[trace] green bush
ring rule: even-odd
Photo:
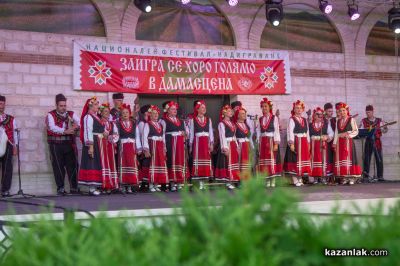
[[[182,215],[153,218],[150,224],[139,223],[134,219],[116,219],[98,218],[91,220],[90,225],[83,225],[83,222],[70,219],[63,223],[43,221],[31,226],[29,230],[23,230],[16,226],[12,232],[13,244],[2,265],[86,265],[243,265],[399,265],[400,250],[399,204],[390,209],[389,215],[380,215],[381,206],[377,206],[373,212],[375,216],[356,218],[350,215],[337,215],[321,218],[300,213],[295,203],[298,199],[287,190],[278,188],[267,193],[260,182],[252,180],[246,183],[241,190],[231,193],[223,191],[210,195],[206,193],[183,193]],[[385,257],[324,257],[324,248],[342,249],[355,248],[378,249],[388,249],[389,255]]]

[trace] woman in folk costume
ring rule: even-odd
[[[189,176],[186,154],[185,140],[187,135],[186,129],[184,121],[177,117],[177,112],[179,107],[178,103],[171,101],[165,104],[164,110],[164,114],[163,119],[159,122],[162,124],[165,136],[166,143],[168,176],[170,181],[170,190],[175,191],[178,189],[182,188],[182,185]]]
[[[361,168],[357,161],[356,149],[353,140],[354,137],[358,135],[358,128],[355,119],[350,116],[349,107],[346,103],[342,103],[336,107],[338,108],[340,115],[340,119],[337,120],[337,123],[333,145],[335,152],[335,158],[334,175],[337,177],[342,179],[341,182],[343,184],[349,183],[351,185],[355,184],[356,178],[361,177]]]
[[[236,132],[236,128],[235,123],[231,120],[233,116],[233,111],[229,104],[222,107],[220,114],[220,122],[218,126],[218,130],[220,142],[220,148],[218,153],[217,162],[215,170],[215,179],[218,181],[223,181],[227,183],[227,189],[233,189],[236,187],[232,184],[238,184],[240,181],[239,160],[238,147],[235,136]]]
[[[121,186],[125,188],[125,193],[133,193],[136,189],[136,188],[140,183],[138,167],[137,154],[142,154],[142,147],[140,137],[139,129],[137,125],[135,120],[131,116],[131,110],[130,105],[122,104],[120,108],[120,118],[117,122],[117,126],[119,134],[118,157],[119,162],[118,171],[119,180]]]
[[[141,153],[140,153],[138,157],[139,167],[139,180],[141,180],[141,184],[140,189],[142,191],[147,191],[148,189],[148,177],[147,175],[150,161],[146,159],[143,152]],[[139,133],[139,137],[141,144],[142,149],[143,147],[143,143],[144,143],[143,139],[144,127],[147,122],[149,119],[149,113],[148,111],[150,107],[150,105],[145,105],[141,107],[140,108],[138,118],[139,118],[138,125]]]
[[[206,112],[206,106],[204,101],[200,100],[195,103],[193,117],[189,122],[189,143],[190,153],[192,153],[192,159],[191,180],[200,180],[200,189],[204,189],[204,180],[209,180],[213,176],[211,156],[211,152],[213,151],[213,147],[214,137],[213,132],[212,123],[211,119],[205,116]]]
[[[328,120],[324,119],[324,110],[318,106],[317,108],[313,110],[313,116],[312,121],[309,126],[309,131],[311,142],[311,172],[309,181],[316,184],[320,178],[322,183],[327,184],[326,177],[333,175],[333,170],[332,165],[329,161],[329,152],[328,142],[331,142],[333,139],[334,133]]]
[[[262,111],[263,115],[259,119],[259,124],[257,128],[257,138],[259,154],[258,161],[258,170],[266,179],[266,187],[275,187],[275,178],[281,176],[282,168],[281,158],[279,150],[279,145],[281,140],[280,135],[279,118],[272,113],[273,105],[271,101],[267,98],[263,98],[260,102],[260,107]]]
[[[158,187],[160,185],[165,185],[169,183],[168,174],[166,164],[166,156],[165,137],[162,125],[158,122],[159,118],[160,110],[157,106],[151,105],[148,111],[149,113],[149,118],[148,122],[144,125],[143,134],[143,149],[145,156],[146,160],[149,161],[148,168],[143,167],[143,171],[147,172],[146,175],[149,179],[149,187],[151,192],[161,191]]]
[[[246,180],[250,178],[252,169],[251,157],[252,151],[254,147],[253,141],[251,135],[251,128],[246,121],[247,117],[247,111],[244,107],[240,106],[235,113],[234,119],[236,127],[236,131],[235,135],[237,140],[238,145],[239,161],[239,166],[240,176],[241,180]]]
[[[287,173],[292,175],[292,181],[295,186],[303,186],[302,176],[308,176],[311,174],[310,151],[309,143],[310,141],[308,130],[308,124],[306,118],[302,117],[305,107],[304,102],[298,100],[293,103],[293,108],[291,112],[292,116],[290,117],[288,126],[287,131],[287,137],[288,143],[285,155],[284,164],[284,171]]]
[[[80,138],[83,145],[81,162],[78,179],[78,185],[89,186],[89,193],[96,196],[101,194],[98,188],[102,186],[103,177],[102,172],[103,168],[102,163],[102,158],[104,155],[100,148],[100,136],[103,137],[104,130],[104,125],[98,115],[99,103],[96,97],[92,97],[86,101],[82,111],[80,123]]]
[[[100,136],[99,142],[100,144],[100,149],[104,156],[102,156],[102,163],[103,173],[102,186],[103,190],[109,193],[114,190],[119,188],[119,183],[117,170],[116,165],[116,151],[117,143],[119,139],[119,135],[117,127],[114,121],[110,119],[111,114],[110,113],[111,109],[109,103],[103,103],[99,108],[102,124],[103,122],[104,128],[103,137]]]

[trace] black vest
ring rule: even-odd
[[[339,119],[337,123],[338,134],[339,133],[343,133],[348,131],[352,131],[351,120],[353,119],[350,117],[351,118],[346,118],[348,119],[347,124],[343,127],[345,128],[341,128],[340,126],[341,122],[342,119]]]
[[[160,130],[161,129],[159,133],[156,128],[153,126],[151,122],[148,122],[149,128],[149,132],[148,137],[159,136],[159,137],[163,136],[163,131],[162,126],[161,124],[157,122],[159,126]]]
[[[204,119],[205,117],[206,122],[204,127],[200,126],[201,125],[197,122],[196,117],[193,118],[194,128],[194,133],[207,132],[207,133],[209,132],[210,120],[209,118],[205,116]]]
[[[295,124],[295,127],[293,133],[297,134],[306,133],[307,133],[307,123],[306,118],[301,117],[301,118],[303,122],[303,126],[301,125],[295,117],[292,117],[293,120]]]
[[[120,119],[117,123],[117,127],[119,131],[119,135],[120,139],[126,139],[128,138],[135,139],[136,135],[136,122],[130,119],[130,121],[132,124],[131,130],[129,131],[125,130],[123,125],[123,121],[121,120]]]
[[[250,132],[250,128],[247,124],[245,121],[244,124],[246,126],[247,132],[246,134],[242,129],[238,124],[237,122],[236,124],[236,134],[235,134],[237,138],[249,138],[251,133]]]
[[[321,136],[321,129],[317,131],[316,131],[313,126],[313,123],[310,123],[309,126],[309,132],[310,136]],[[328,121],[324,119],[323,122],[322,131],[322,135],[328,135]]]
[[[235,124],[231,122],[231,123],[233,126],[233,131],[230,126],[228,126],[226,122],[223,121],[222,123],[224,124],[225,128],[225,137],[228,138],[235,136],[236,129]]]
[[[178,118],[177,117],[175,118],[179,121],[179,125],[177,125],[171,121],[167,118],[162,119],[165,121],[166,127],[166,133],[171,132],[185,131],[185,129],[184,122]]]
[[[275,131],[274,124],[275,117],[273,114],[270,121],[270,123],[267,128],[265,128],[262,126],[262,122],[264,117],[260,117],[259,122],[260,129],[261,133],[269,132],[273,132]]]

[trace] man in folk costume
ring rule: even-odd
[[[302,176],[308,176],[311,174],[310,151],[309,143],[310,141],[308,129],[308,124],[306,118],[302,117],[305,107],[304,102],[298,100],[293,103],[293,108],[291,112],[292,116],[290,117],[289,122],[287,129],[287,136],[288,144],[285,155],[284,164],[284,171],[287,173],[292,175],[292,181],[295,186],[303,186]]]
[[[1,95],[0,96],[0,135],[5,134],[1,137],[7,140],[4,156],[0,157],[2,171],[1,182],[1,193],[3,197],[10,197],[10,191],[12,179],[13,169],[13,156],[16,156],[18,153],[18,144],[17,123],[14,117],[5,113],[6,101],[6,97]]]
[[[313,119],[309,126],[309,131],[311,142],[311,167],[310,182],[318,183],[318,179],[321,179],[321,182],[325,184],[327,183],[326,177],[332,176],[333,172],[333,165],[328,162],[329,154],[328,143],[332,141],[334,136],[334,133],[328,120],[324,119],[324,112],[322,108],[318,107],[313,110]]]
[[[229,104],[222,107],[220,114],[220,122],[218,126],[218,130],[220,143],[220,148],[218,152],[217,162],[215,170],[215,180],[220,181],[226,182],[227,189],[233,189],[235,188],[234,184],[238,185],[240,181],[239,161],[238,146],[236,139],[236,128],[235,124],[232,120],[233,115],[233,111]]]
[[[111,109],[110,114],[111,112],[110,120],[116,121],[120,118],[121,114],[121,107],[123,103],[124,97],[123,93],[115,93],[112,95],[113,103],[114,107]]]
[[[75,134],[78,129],[79,131],[80,123],[80,118],[72,111],[67,111],[66,97],[62,94],[58,94],[55,98],[56,104],[56,109],[50,111],[46,117],[47,137],[51,157],[51,161],[56,184],[57,186],[57,195],[65,195],[64,182],[66,172],[69,179],[71,193],[78,193],[77,174],[78,174],[77,155],[77,150],[75,140]]]
[[[148,122],[144,125],[143,140],[143,149],[145,156],[146,160],[149,160],[149,167],[142,170],[149,172],[145,175],[149,177],[150,191],[152,192],[161,191],[158,187],[159,185],[166,186],[169,182],[168,173],[166,163],[166,154],[165,137],[162,126],[159,122],[159,118],[160,110],[157,106],[151,105],[148,111],[150,116]]]
[[[110,193],[111,191],[119,188],[119,183],[116,162],[116,151],[117,143],[119,139],[119,134],[118,129],[115,122],[110,120],[110,107],[109,103],[103,103],[99,108],[101,120],[104,125],[104,129],[103,138],[100,138],[100,148],[103,153],[102,160],[103,176],[103,180],[102,185],[103,191]]]
[[[166,143],[168,176],[170,181],[170,190],[175,191],[181,188],[187,178],[189,178],[189,172],[187,162],[185,142],[186,138],[188,134],[184,121],[177,117],[177,113],[179,106],[177,102],[170,101],[165,104],[164,109],[164,114],[163,119],[159,122],[162,124],[165,136]]]
[[[146,159],[143,152],[138,155],[139,169],[139,178],[141,181],[140,190],[143,191],[147,191],[148,189],[148,169],[150,161]],[[145,105],[141,107],[140,108],[138,118],[139,118],[138,127],[140,136],[139,137],[141,142],[141,146],[143,150],[143,143],[144,143],[143,139],[144,127],[147,122],[149,118],[149,114],[148,110],[149,110],[151,105]]]
[[[118,158],[119,162],[118,171],[119,180],[121,187],[125,188],[125,193],[133,193],[140,184],[137,156],[142,153],[142,146],[141,142],[139,129],[137,125],[136,120],[132,119],[131,114],[131,110],[130,105],[122,104],[121,109],[121,118],[116,122],[119,134],[118,151]]]
[[[357,177],[361,177],[361,167],[359,166],[357,161],[356,150],[353,140],[354,137],[358,135],[358,128],[355,119],[350,116],[349,107],[346,103],[342,103],[337,107],[340,113],[340,119],[338,119],[334,139],[333,146],[335,150],[335,158],[334,175],[337,177],[342,179],[341,182],[343,184],[348,184],[353,185],[355,182]]]
[[[239,166],[240,176],[241,180],[246,180],[251,177],[252,165],[251,155],[254,148],[253,141],[251,137],[251,129],[246,121],[247,115],[247,111],[243,106],[237,108],[235,114],[234,119],[236,127],[236,131],[235,135],[237,140],[238,145],[239,161]]]
[[[97,114],[99,109],[99,102],[95,96],[86,101],[81,114],[80,138],[83,145],[81,163],[79,172],[78,183],[79,185],[88,186],[90,194],[96,196],[100,195],[98,188],[102,186],[102,158],[103,154],[100,148],[100,142],[105,132],[104,124],[103,123]]]
[[[375,129],[375,133],[373,137],[367,137],[365,141],[364,149],[364,153],[363,170],[364,178],[368,179],[372,154],[374,154],[377,172],[377,176],[379,181],[384,181],[383,174],[383,168],[382,145],[381,138],[383,133],[388,133],[388,127],[382,127],[384,121],[380,118],[374,117],[374,109],[372,105],[366,105],[366,113],[367,117],[362,119],[360,126],[361,129],[368,129],[372,130]]]
[[[205,116],[206,112],[206,106],[204,101],[201,100],[196,102],[194,109],[194,113],[193,117],[189,122],[189,132],[190,153],[192,153],[193,161],[191,172],[191,180],[200,180],[200,189],[204,189],[204,180],[209,180],[213,176],[211,156],[211,152],[213,151],[213,147],[214,137],[213,133],[212,122],[209,117]]]
[[[282,168],[281,158],[279,150],[279,145],[281,140],[280,135],[280,130],[279,121],[278,117],[273,115],[273,105],[271,101],[267,98],[263,98],[260,103],[260,107],[262,110],[263,115],[259,119],[259,125],[257,128],[257,140],[259,147],[258,170],[266,179],[266,187],[275,187],[275,177],[281,176]]]
[[[325,118],[331,127],[331,128],[334,134],[336,127],[336,125],[337,117],[333,117],[334,112],[333,105],[330,103],[326,103],[324,106],[324,110]],[[334,166],[334,151],[332,145],[333,145],[333,141],[329,141],[331,142],[327,142],[327,153],[328,155],[327,164],[330,165]],[[334,175],[330,175],[332,176],[329,176],[327,181],[329,185],[334,185],[335,183],[335,179]],[[333,172],[333,167],[332,170]]]

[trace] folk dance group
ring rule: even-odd
[[[260,103],[262,115],[255,123],[247,117],[247,111],[239,101],[223,106],[220,112],[220,119],[215,139],[211,120],[206,114],[206,103],[201,100],[195,101],[193,112],[186,121],[177,117],[178,103],[171,101],[163,103],[163,113],[156,105],[147,105],[139,108],[136,102],[133,109],[128,105],[123,103],[123,93],[113,94],[114,109],[107,103],[100,104],[96,96],[86,100],[80,119],[73,111],[67,111],[65,96],[59,93],[56,97],[56,109],[47,114],[46,124],[51,160],[57,187],[57,194],[65,195],[64,180],[66,172],[70,182],[71,193],[79,193],[78,187],[87,186],[91,195],[98,195],[104,192],[122,191],[128,193],[132,193],[144,187],[152,192],[163,190],[177,191],[188,182],[197,181],[200,189],[204,189],[205,183],[212,182],[224,183],[228,189],[235,189],[240,183],[254,175],[265,177],[267,187],[274,187],[276,178],[285,174],[291,176],[292,185],[301,186],[305,183],[354,184],[361,175],[361,168],[358,164],[353,138],[358,135],[358,128],[354,118],[350,114],[349,106],[344,103],[336,104],[337,118],[332,117],[333,107],[331,103],[325,104],[324,109],[318,107],[313,112],[311,122],[302,116],[306,107],[302,101],[294,102],[287,128],[287,146],[283,163],[281,159],[279,146],[281,142],[279,117],[273,114],[273,103],[267,98],[263,98]],[[13,134],[16,127],[13,117],[5,114],[1,101],[5,102],[5,97],[1,96],[0,101],[1,122],[10,142],[7,148],[7,154],[2,160],[2,188],[3,196],[7,196],[11,184],[10,161],[15,150],[16,138]],[[77,162],[76,134],[79,134],[82,145],[81,164]],[[367,117],[363,122],[367,128],[372,120]],[[382,178],[383,168],[380,164],[379,173]],[[215,152],[216,163],[211,159]]]

